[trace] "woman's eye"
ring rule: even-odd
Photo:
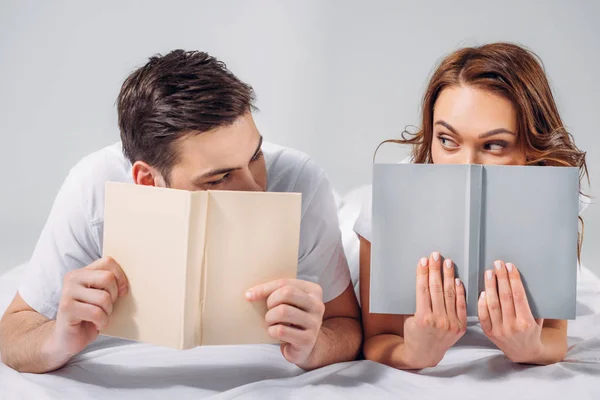
[[[444,136],[439,136],[438,138],[442,146],[443,146],[447,148],[457,148],[458,146],[456,143],[449,138]]]
[[[490,151],[500,151],[505,149],[506,148],[506,144],[497,142],[493,142],[491,143],[487,143],[484,145],[484,149]]]

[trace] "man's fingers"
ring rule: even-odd
[[[268,326],[279,324],[290,325],[303,329],[309,329],[318,324],[312,315],[290,305],[282,304],[266,312],[265,319]]]
[[[86,288],[82,286],[78,286],[73,290],[72,294],[72,298],[82,303],[85,303],[99,307],[108,315],[111,315],[113,308],[113,300],[110,293],[104,290],[97,289],[91,288]]]
[[[318,284],[298,279],[280,279],[261,284],[249,289],[246,293],[246,299],[249,301],[255,301],[265,299],[278,289],[288,285],[295,287],[322,301],[322,289]]]
[[[117,262],[113,258],[109,257],[104,257],[89,265],[86,269],[93,270],[103,270],[111,272],[114,276],[118,290],[118,294],[122,296],[126,294],[128,290],[128,281],[124,272]]]
[[[274,291],[267,299],[267,308],[272,309],[283,304],[287,304],[308,312],[320,313],[325,311],[323,303],[314,297],[309,295],[304,291],[295,286],[288,285]]]
[[[113,303],[117,300],[119,291],[115,277],[115,276],[111,271],[99,269],[100,270],[81,270],[77,277],[79,286],[83,286],[85,288],[92,288],[107,291],[110,295]]]
[[[309,331],[303,330],[285,325],[281,324],[277,324],[268,327],[268,333],[271,337],[284,343],[288,343],[297,349],[310,345],[312,340],[312,336]]]
[[[68,308],[68,319],[70,324],[77,325],[83,321],[87,321],[93,323],[98,330],[102,330],[108,325],[109,319],[108,315],[104,311],[103,309],[97,306],[77,301],[73,301]]]

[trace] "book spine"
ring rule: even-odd
[[[483,201],[482,202],[483,188],[483,167],[480,165],[469,165],[467,171],[467,179],[466,208],[465,213],[466,217],[465,248],[465,256],[466,280],[463,280],[466,292],[467,308],[467,315],[474,316],[478,315],[477,305],[479,293],[479,269],[481,250],[481,221]]]
[[[182,348],[190,348],[201,344],[201,332],[202,328],[201,313],[203,297],[203,283],[205,251],[206,218],[207,194],[202,192],[195,192],[189,194],[188,207],[188,216],[186,238],[186,275],[184,299],[184,322],[183,331]]]
[[[209,217],[209,209],[211,201],[211,192],[207,190],[206,199],[204,205],[202,218],[204,222],[204,228],[202,240],[202,250],[200,272],[200,290],[199,319],[198,340],[197,338],[198,345],[203,345],[203,336],[204,324],[203,319],[206,301],[206,289],[208,274],[208,245]]]
[[[190,229],[192,210],[192,199],[190,194],[188,194],[186,205],[186,212],[187,216],[186,220],[185,233],[186,242],[184,247],[185,255],[185,275],[182,312],[181,321],[182,321],[180,343],[179,348],[182,349],[189,347],[189,323],[190,325],[189,317],[190,311],[188,283],[190,278],[190,233],[191,229]]]

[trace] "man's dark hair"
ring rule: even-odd
[[[178,161],[174,145],[176,141],[187,135],[200,133],[231,124],[241,116],[254,109],[254,92],[251,86],[241,81],[229,71],[224,63],[204,52],[175,50],[163,56],[158,54],[150,58],[147,64],[133,72],[124,82],[117,100],[119,129],[124,153],[132,163],[141,160],[158,169],[168,182],[171,167]]]

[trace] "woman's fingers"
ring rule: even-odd
[[[440,254],[438,251],[431,254],[429,261],[429,288],[431,299],[432,310],[435,315],[446,315],[446,310],[444,296],[444,287],[442,281],[442,274],[441,267],[442,263]]]
[[[452,260],[446,259],[443,264],[443,275],[444,297],[445,306],[446,312],[451,321],[457,322],[458,318],[457,319],[456,300],[457,300],[454,267]]]
[[[417,266],[416,273],[416,313],[431,313],[431,300],[429,290],[429,260],[426,258],[421,258]]]

